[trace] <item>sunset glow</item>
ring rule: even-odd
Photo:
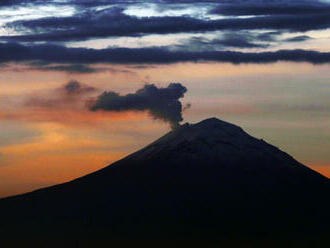
[[[188,89],[181,101],[184,106],[190,106],[183,113],[184,121],[193,123],[209,117],[214,117],[235,123],[251,134],[272,144],[291,155],[297,160],[330,178],[330,54],[330,15],[319,24],[314,15],[306,14],[306,25],[300,24],[287,14],[293,21],[289,26],[273,25],[273,18],[279,18],[277,14],[226,14],[215,2],[190,4],[161,1],[157,4],[147,1],[143,3],[115,2],[85,7],[83,1],[51,1],[46,5],[34,4],[23,1],[17,6],[0,5],[0,198],[71,180],[102,168],[141,148],[170,131],[170,124],[154,117],[148,110],[108,111],[91,111],[88,104],[105,91],[115,92],[121,95],[133,94],[147,84],[165,88],[171,83],[180,83]],[[80,89],[72,94],[64,90],[68,82],[78,82]],[[122,49],[127,49],[127,57],[121,56]],[[115,25],[117,19],[121,20],[123,27]],[[215,52],[220,52],[218,57],[212,57]],[[322,3],[330,9],[328,2]],[[268,18],[266,22],[257,18]],[[182,29],[176,28],[176,21]],[[302,55],[296,51],[305,51]]]

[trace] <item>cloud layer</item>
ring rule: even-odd
[[[330,28],[330,3],[316,0],[308,1],[301,0],[281,1],[252,0],[220,1],[205,1],[199,0],[177,1],[119,1],[107,0],[101,1],[79,0],[55,1],[38,1],[17,0],[13,1],[0,1],[3,6],[29,5],[30,7],[34,5],[69,6],[76,9],[71,16],[38,17],[31,19],[21,19],[7,22],[3,28],[17,31],[17,35],[0,35],[0,40],[32,42],[41,41],[58,41],[63,42],[88,40],[94,38],[100,38],[126,36],[140,36],[150,34],[164,34],[235,30],[251,30],[270,29],[301,32]],[[189,9],[192,14],[176,15],[162,15],[165,11]],[[146,16],[138,16],[125,12],[130,8],[137,9],[145,7]],[[199,14],[196,5],[202,3],[208,7],[208,12]],[[149,9],[153,9],[158,15],[148,15]]]
[[[101,63],[141,64],[211,61],[238,63],[265,63],[281,61],[306,62],[316,64],[329,62],[329,54],[326,45],[329,38],[327,34],[330,27],[330,2],[318,0],[292,0],[288,1],[248,0],[156,0],[125,1],[113,0],[43,0],[0,1],[7,12],[0,13],[0,63],[15,62],[36,62],[40,64],[31,64],[31,69],[45,71],[62,71],[70,73],[93,73],[106,71],[105,67],[93,67],[92,64]],[[59,5],[64,14],[55,11]],[[55,10],[54,15],[50,15],[48,8]],[[32,11],[34,6],[38,13]]]
[[[220,4],[211,11],[212,13],[217,14],[232,16],[261,15],[295,15],[293,16],[302,15],[316,15],[329,14],[330,10],[330,5],[324,2],[310,0],[310,1],[299,0],[295,0],[283,1],[285,0],[271,1],[250,0],[246,1],[228,1],[224,3]]]
[[[14,43],[7,43],[5,44],[0,44],[0,63],[36,61],[40,61],[44,63],[85,64],[103,63],[118,64],[159,64],[183,62],[213,61],[218,62],[228,62],[237,64],[242,63],[269,63],[281,61],[303,62],[307,62],[315,64],[330,63],[330,52],[321,52],[305,50],[281,50],[273,52],[252,52],[222,51],[172,51],[165,47],[139,48],[118,48],[98,49],[76,48],[70,48],[54,45],[43,45],[25,46]]]
[[[258,15],[248,18],[244,18],[228,17],[224,19],[212,20],[200,19],[188,16],[138,17],[125,14],[123,8],[118,7],[114,7],[103,10],[93,10],[80,13],[74,16],[66,17],[50,17],[33,20],[24,20],[16,21],[6,24],[8,28],[24,33],[19,35],[4,36],[0,36],[0,40],[32,42],[39,41],[76,41],[87,40],[93,38],[99,38],[125,36],[140,36],[148,34],[166,34],[190,32],[201,32],[223,30],[252,30],[269,29],[297,31],[304,31],[325,29],[330,27],[330,5],[319,8],[323,11],[315,11],[311,14],[281,14]],[[253,12],[251,8],[247,7],[242,9]],[[219,10],[215,9],[210,13],[214,14]],[[270,6],[269,9],[274,9]]]

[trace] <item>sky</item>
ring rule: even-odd
[[[27,192],[38,188],[68,181],[99,169],[141,148],[185,122],[194,123],[209,117],[214,117],[237,124],[250,134],[280,148],[302,163],[330,178],[330,1],[312,0],[277,0],[175,0],[141,1],[117,0],[2,0],[0,7],[0,197]]]

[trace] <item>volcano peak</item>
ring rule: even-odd
[[[19,223],[29,221],[36,226],[41,226],[44,231],[56,232],[69,225],[71,230],[85,228],[88,233],[91,228],[106,230],[113,237],[126,235],[128,239],[134,239],[136,235],[145,237],[169,235],[174,239],[191,233],[190,239],[200,235],[207,239],[218,238],[218,234],[228,233],[235,236],[253,235],[267,231],[276,235],[280,232],[290,235],[305,233],[327,233],[330,204],[329,200],[330,186],[328,179],[298,162],[286,153],[271,145],[246,133],[242,128],[216,118],[210,118],[195,124],[185,124],[170,132],[146,147],[96,172],[67,183],[43,189],[27,194],[0,200],[0,216],[2,221],[0,228],[7,227],[7,223]],[[35,233],[39,236],[39,228]]]

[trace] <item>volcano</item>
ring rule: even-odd
[[[298,162],[289,155],[264,141],[250,136],[242,128],[212,117],[196,124],[185,124],[142,149],[116,162],[105,168],[70,182],[39,190],[29,193],[0,200],[0,235],[10,240],[21,236],[23,240],[44,239],[72,239],[83,244],[89,239],[104,240],[206,240],[210,242],[224,240],[270,240],[274,241],[281,240],[301,241],[300,244],[329,245],[328,240],[330,217],[330,180]],[[272,247],[270,243],[266,247]]]

